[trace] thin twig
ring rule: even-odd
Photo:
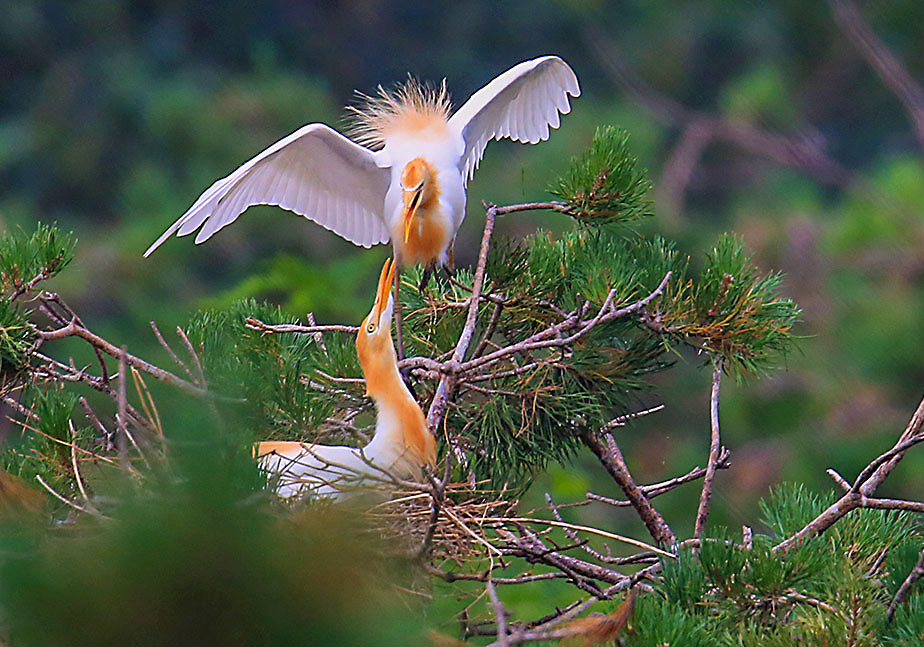
[[[721,439],[719,421],[719,403],[722,367],[722,358],[716,358],[714,362],[710,402],[710,419],[711,437],[710,448],[705,476],[704,476],[700,499],[695,522],[694,538],[700,538],[705,528],[709,512],[712,489],[716,468],[721,451]]]
[[[103,518],[107,518],[99,512],[87,507],[82,506],[58,493],[42,479],[41,475],[36,475],[36,480],[53,496],[67,505],[79,511],[99,517]]]
[[[118,409],[117,416],[118,431],[117,442],[118,451],[121,468],[126,471],[129,469],[128,452],[128,438],[126,409],[127,399],[126,393],[127,365],[126,359],[127,351],[123,345],[119,359],[119,380],[117,404]]]
[[[686,474],[669,480],[639,487],[649,499],[671,491],[684,484],[702,478],[707,473],[705,468],[697,467]],[[632,507],[632,502],[625,499],[615,499],[590,492],[585,493],[586,500],[598,501],[617,507]],[[716,469],[726,469],[730,467],[729,453],[724,447],[716,464]]]
[[[163,337],[156,323],[152,319],[149,323],[159,343],[166,351],[173,361],[184,370],[191,380],[195,379],[190,370],[179,358]]]
[[[900,586],[889,605],[887,615],[889,621],[891,622],[893,618],[898,605],[902,603],[908,592],[917,580],[924,576],[924,551],[923,549],[916,563]]]
[[[508,638],[506,612],[498,596],[493,582],[489,579],[486,585],[487,592],[493,608],[497,624],[497,630],[496,634],[498,638],[498,644],[501,647],[508,647],[509,643]]]
[[[339,325],[317,325],[305,326],[298,324],[267,324],[253,317],[247,317],[245,320],[245,326],[250,329],[257,330],[263,332],[277,334],[287,333],[308,334],[313,334],[328,332],[341,332],[350,334],[354,334],[358,332],[359,326]]]
[[[98,349],[115,358],[119,359],[123,356],[120,349],[92,332],[81,325],[74,319],[67,326],[51,331],[38,331],[38,336],[43,340],[54,340],[74,336],[79,337],[90,343],[94,348]],[[207,391],[165,370],[155,366],[130,354],[125,353],[124,357],[127,364],[147,373],[160,380],[188,391],[200,395],[208,395]]]

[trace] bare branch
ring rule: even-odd
[[[359,326],[339,325],[317,325],[305,326],[298,324],[267,324],[253,317],[246,317],[245,324],[247,328],[267,333],[280,334],[284,333],[313,334],[328,332],[340,332],[354,334],[358,332]]]
[[[676,537],[668,524],[652,505],[645,494],[632,478],[621,452],[610,434],[599,435],[585,430],[580,435],[582,441],[594,454],[624,492],[643,521],[654,539],[663,546],[672,547],[677,541]]]
[[[714,360],[710,405],[710,419],[711,437],[710,448],[705,476],[703,482],[700,499],[695,522],[694,538],[699,539],[704,531],[709,512],[712,488],[717,466],[721,451],[721,440],[719,420],[719,402],[722,368],[722,361],[720,357]]]
[[[477,318],[480,296],[485,276],[485,271],[490,241],[498,208],[493,205],[487,209],[484,229],[473,283],[472,294],[466,321],[450,361],[450,366],[458,366],[464,357],[471,340]],[[439,382],[427,415],[427,423],[430,431],[434,436],[438,436],[438,428],[445,413],[446,406],[458,379],[452,374],[448,373],[443,375]],[[457,459],[461,459],[460,450],[454,446]]]
[[[643,493],[650,499],[670,491],[686,483],[702,478],[707,473],[705,468],[697,467],[686,474],[666,481],[640,487]],[[585,496],[587,500],[599,501],[617,507],[632,507],[632,501],[615,499],[590,492],[586,492]],[[723,447],[716,465],[716,469],[728,469],[730,465],[730,453]]]
[[[38,335],[43,341],[60,339],[72,336],[80,337],[91,344],[94,348],[98,349],[115,358],[119,359],[122,355],[120,349],[78,323],[75,317],[67,326],[51,331],[38,331]],[[151,375],[157,379],[198,395],[208,395],[207,391],[165,370],[155,366],[130,354],[126,353],[125,360],[127,364]]]

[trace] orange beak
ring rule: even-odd
[[[408,241],[413,219],[419,206],[423,188],[421,187],[415,191],[410,203],[407,208],[404,218],[404,230],[405,234],[404,239],[405,245]]]
[[[375,315],[376,323],[381,326],[381,316],[387,304],[392,284],[394,279],[395,265],[390,257],[385,262],[381,271],[377,288],[376,299],[373,308]]]

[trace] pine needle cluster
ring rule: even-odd
[[[31,235],[19,229],[0,236],[0,386],[23,368],[35,343],[31,326],[28,322],[28,310],[18,307],[15,301],[37,284],[56,275],[72,261],[76,241],[72,235],[60,232],[55,225],[45,225],[40,223]]]
[[[549,191],[567,204],[569,214],[580,222],[597,225],[631,222],[651,214],[652,204],[646,197],[651,188],[646,171],[638,167],[638,159],[629,151],[629,133],[623,129],[613,126],[605,126],[597,129],[590,150],[572,160],[569,171]]]

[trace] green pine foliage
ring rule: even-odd
[[[739,377],[763,373],[774,367],[777,358],[790,350],[793,343],[792,329],[802,312],[795,302],[778,294],[783,275],[776,273],[760,274],[737,237],[726,234],[722,236],[707,257],[707,262],[699,276],[694,280],[674,282],[670,307],[664,308],[660,322],[668,332],[685,338],[723,360],[725,369]]]
[[[28,360],[29,354],[35,343],[35,336],[29,323],[26,314],[21,311],[10,301],[0,297],[0,390],[4,384],[12,381],[16,374],[22,370]]]
[[[613,126],[605,126],[597,129],[590,150],[572,160],[569,170],[556,186],[550,187],[550,192],[568,205],[568,213],[580,222],[595,225],[628,223],[651,214],[651,203],[646,197],[652,187],[645,170],[638,167],[638,159],[629,152],[629,133],[623,129]]]
[[[71,417],[78,395],[54,386],[40,388],[33,386],[24,388],[22,398],[39,418],[27,422],[22,433],[8,439],[5,451],[0,452],[0,468],[21,478],[32,486],[36,485],[36,476],[40,476],[44,481],[60,492],[70,493],[74,488],[73,475],[69,444],[74,435],[78,442],[99,442],[88,428],[75,428],[71,434]]]
[[[76,240],[72,234],[59,231],[55,224],[49,225],[39,223],[32,234],[27,234],[20,229],[0,236],[0,292],[8,293],[36,278],[47,279],[57,274],[67,266],[73,258]]]
[[[35,231],[30,234],[18,229],[0,234],[0,393],[16,385],[16,376],[24,369],[30,353],[35,345],[35,336],[28,321],[29,311],[14,303],[14,298],[21,296],[25,291],[61,272],[72,261],[76,240],[72,234],[60,232],[54,224],[48,225],[39,223]]]
[[[649,644],[654,630],[663,633],[705,630],[709,644],[744,647],[773,645],[819,647],[840,643],[861,646],[920,644],[922,632],[920,587],[899,608],[893,621],[887,622],[886,609],[917,558],[924,536],[911,514],[871,510],[857,510],[821,536],[806,541],[783,556],[772,552],[773,546],[821,512],[832,501],[812,494],[799,485],[780,486],[761,504],[770,534],[755,534],[751,547],[744,546],[721,527],[704,540],[698,552],[688,549],[681,552],[677,560],[664,560],[662,575],[653,595],[639,597],[634,625],[636,633],[626,642],[627,646]],[[644,625],[652,617],[662,618],[667,627],[655,630]],[[659,644],[689,644],[680,641]]]
[[[201,356],[205,372],[211,389],[232,401],[222,404],[223,423],[250,428],[258,439],[277,438],[323,440],[322,424],[336,406],[364,406],[360,388],[344,389],[322,376],[318,370],[332,376],[361,377],[352,336],[326,335],[323,349],[311,336],[292,334],[267,334],[247,328],[245,320],[250,316],[269,324],[293,323],[294,319],[283,314],[279,308],[248,299],[234,303],[228,310],[200,312],[188,325],[188,335]]]

